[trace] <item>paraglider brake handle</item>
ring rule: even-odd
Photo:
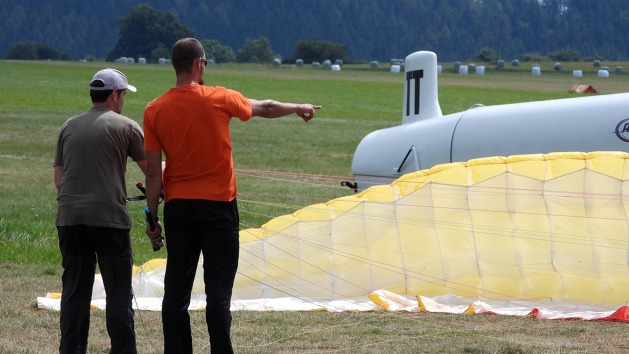
[[[127,198],[128,201],[134,201],[145,200],[146,198],[146,188],[142,183],[138,181],[135,185],[142,193],[144,195],[128,197]],[[159,204],[160,203],[162,203],[164,199],[164,195],[163,190],[160,194]]]
[[[145,207],[145,214],[147,222],[150,226],[150,230],[153,231],[155,228],[155,221],[160,219],[154,219],[152,215],[151,211],[149,207]],[[158,243],[154,244],[153,245],[153,251],[159,251],[164,245],[163,239],[161,239]]]

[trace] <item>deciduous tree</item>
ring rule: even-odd
[[[327,41],[315,40],[301,40],[296,44],[295,51],[295,59],[302,59],[308,63],[313,61],[334,60],[338,59],[345,60],[346,46],[342,44],[339,44]]]
[[[261,37],[258,39],[247,39],[246,43],[242,48],[238,50],[237,59],[238,62],[265,63],[270,63],[274,59],[274,55],[269,40],[265,37]]]
[[[157,48],[163,47],[170,48],[178,39],[186,37],[195,37],[195,31],[181,24],[172,12],[163,13],[152,7],[146,4],[140,4],[129,11],[128,16],[119,19],[120,27],[120,33],[119,38],[113,50],[109,51],[107,55],[107,60],[113,60],[122,56],[129,57],[138,57],[151,58],[151,53]]]
[[[213,59],[217,63],[225,63],[234,62],[236,58],[234,52],[232,48],[226,45],[221,45],[219,41],[216,40],[206,39],[201,41],[205,51],[207,59]]]

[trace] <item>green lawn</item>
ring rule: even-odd
[[[258,227],[274,217],[291,213],[305,206],[352,194],[339,181],[351,179],[351,164],[354,151],[361,139],[371,131],[401,124],[403,76],[385,69],[369,70],[368,64],[347,65],[341,73],[285,66],[277,70],[266,65],[230,65],[208,66],[206,84],[233,88],[252,98],[321,104],[323,108],[308,125],[295,116],[269,121],[257,117],[246,123],[234,121],[231,127],[240,194],[239,203],[243,228]],[[0,205],[0,352],[28,353],[53,352],[55,347],[57,314],[34,310],[31,301],[47,291],[60,291],[60,259],[54,222],[56,205],[52,163],[58,130],[66,119],[91,107],[88,85],[94,72],[115,63],[42,62],[0,61],[0,191],[3,201]],[[235,313],[236,344],[240,352],[472,352],[528,353],[533,352],[626,352],[627,331],[623,324],[541,321],[519,318],[411,314]],[[444,114],[462,111],[476,103],[488,105],[572,97],[568,90],[574,83],[591,84],[603,94],[629,91],[628,74],[598,78],[590,63],[567,63],[561,72],[552,71],[552,63],[544,63],[542,77],[530,76],[530,65],[496,71],[488,66],[485,75],[459,75],[446,70],[439,76],[439,100]],[[174,85],[175,77],[171,66],[116,64],[139,90],[127,95],[122,113],[141,123],[144,105]],[[165,255],[164,250],[154,254],[144,233],[143,202],[131,202],[128,207],[135,221],[132,236],[136,264]],[[159,316],[151,313],[141,315],[138,325],[143,352],[155,352],[155,345],[161,345]],[[107,345],[103,326],[96,319],[90,341],[94,340],[93,352],[102,352]],[[131,195],[138,194],[133,183],[144,180],[138,168],[130,163],[128,174],[128,189]],[[202,314],[193,314],[201,349],[205,340]],[[583,68],[587,76],[575,79],[571,74],[572,68]],[[23,344],[20,333],[26,333],[28,346]]]

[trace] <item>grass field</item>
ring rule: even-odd
[[[208,67],[206,83],[234,88],[252,98],[321,104],[323,108],[312,122],[305,124],[296,116],[270,121],[258,118],[246,123],[234,121],[231,126],[240,195],[239,202],[243,227],[257,227],[276,216],[290,213],[305,206],[352,193],[338,183],[351,178],[350,169],[354,150],[362,138],[371,131],[401,124],[403,75],[356,64],[335,72],[285,66],[279,69],[258,65],[220,65]],[[77,63],[0,61],[0,193],[4,197],[0,209],[0,353],[55,353],[58,340],[58,313],[34,309],[33,300],[49,291],[60,291],[60,259],[54,222],[56,203],[52,175],[52,163],[58,130],[66,119],[91,107],[87,86],[94,72],[113,63]],[[381,353],[458,352],[477,353],[574,353],[629,352],[627,324],[574,321],[540,321],[529,318],[392,313],[267,313],[235,312],[234,317],[234,344],[239,352],[298,353],[344,352]],[[439,77],[439,100],[444,114],[462,111],[476,103],[488,105],[570,97],[569,88],[574,84],[591,84],[602,94],[629,91],[629,73],[600,79],[590,63],[565,63],[562,72],[553,71],[551,63],[542,63],[542,77],[530,75],[530,65],[524,64],[497,72],[488,66],[484,75],[460,75],[450,72],[448,63]],[[117,64],[139,91],[127,95],[123,113],[141,123],[143,107],[174,84],[174,74],[170,66]],[[136,316],[140,353],[161,352],[161,323],[158,313],[142,312]],[[154,254],[143,231],[142,202],[131,202],[128,207],[135,220],[132,238],[136,264],[165,255],[164,251]],[[106,352],[108,339],[104,327],[104,314],[94,310],[90,340],[90,352]],[[193,313],[196,351],[207,351],[203,313]],[[144,181],[138,168],[129,164],[128,189],[133,196],[135,181]],[[578,78],[572,76],[572,69],[583,69],[585,77]],[[611,68],[627,63],[603,63]]]

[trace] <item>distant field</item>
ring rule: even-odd
[[[31,301],[47,292],[60,290],[60,259],[54,222],[56,203],[52,175],[52,163],[58,130],[66,119],[91,107],[87,85],[95,71],[111,65],[123,70],[139,92],[127,94],[123,113],[141,123],[144,105],[173,86],[175,79],[172,67],[153,65],[101,63],[0,61],[0,196],[0,293],[0,353],[52,353],[57,340],[57,314],[31,309]],[[346,65],[340,73],[286,65],[276,69],[263,65],[229,65],[208,66],[206,84],[233,88],[252,98],[321,104],[323,108],[312,122],[305,124],[296,116],[269,121],[257,117],[246,123],[234,121],[231,127],[240,194],[239,199],[243,228],[258,227],[273,217],[291,213],[307,205],[350,194],[339,182],[351,178],[350,170],[353,153],[360,140],[371,131],[400,124],[403,92],[403,74],[389,72],[387,64],[374,71],[366,65]],[[626,326],[618,324],[544,321],[486,316],[469,317],[445,315],[391,314],[264,314],[236,313],[235,318],[236,343],[241,352],[400,352],[500,352],[504,353],[555,352],[628,352]],[[542,76],[531,76],[530,62],[515,68],[507,62],[504,70],[498,72],[493,65],[486,66],[485,75],[459,75],[451,71],[451,63],[443,63],[444,72],[439,76],[439,100],[444,114],[462,111],[476,103],[488,105],[573,97],[568,91],[573,84],[591,84],[602,94],[629,92],[629,65],[625,63],[604,63],[612,72],[609,78],[598,78],[592,63],[564,63],[562,72],[553,70],[553,63],[542,63]],[[164,251],[153,253],[144,232],[143,202],[130,202],[129,209],[134,218],[132,237],[136,264],[165,255]],[[157,352],[154,347],[161,345],[159,316],[142,313],[143,322],[138,324],[143,352]],[[102,352],[107,345],[102,320],[94,320],[94,352]],[[131,196],[137,194],[133,182],[144,180],[136,166],[129,165],[127,188]],[[203,315],[193,314],[201,349],[204,341]],[[613,74],[613,67],[621,65],[628,71],[620,75]],[[585,77],[575,78],[571,72],[582,69]]]

